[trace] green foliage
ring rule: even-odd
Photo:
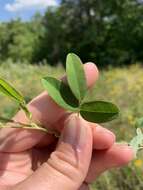
[[[7,23],[1,23],[0,26],[0,56],[1,60],[5,60],[9,58],[10,58],[14,61],[19,61],[17,60],[25,61],[23,60],[31,61],[34,59],[33,58],[35,50],[37,47],[39,39],[39,30],[42,31],[42,27],[38,26],[38,21],[36,20],[29,23],[23,22],[19,19],[15,20],[13,20]],[[42,36],[42,32],[40,32],[41,34]],[[39,28],[38,30],[36,29]]]
[[[89,121],[97,123],[101,123],[113,120],[114,119],[118,116],[119,112],[119,109],[113,104],[109,102],[101,101],[92,101],[94,102],[83,103],[80,108],[81,111],[80,112],[81,116],[85,119]]]
[[[79,101],[80,102],[82,101],[85,96],[87,92],[86,80],[84,71],[82,63],[79,57],[76,55],[72,53],[70,55],[69,53],[67,57],[66,66],[67,80],[70,87],[72,91],[75,96]]]
[[[22,93],[20,93],[10,84],[6,81],[4,79],[0,78],[0,92],[4,94],[4,95],[9,97],[13,99],[17,102],[19,103],[20,108],[22,108],[25,113],[29,119],[30,118],[32,117],[32,116],[30,112],[28,110],[26,106],[26,103],[24,97],[20,94]]]
[[[20,20],[13,20],[6,23],[0,23],[0,59],[5,60],[10,57],[15,61],[22,61],[27,60],[33,63],[38,63],[46,59],[49,64],[54,65],[61,63],[65,66],[64,61],[67,54],[71,51],[81,55],[81,58],[86,61],[96,62],[97,66],[103,67],[110,65],[116,66],[138,62],[142,62],[143,58],[142,46],[143,40],[143,34],[142,36],[143,26],[142,16],[143,10],[143,4],[136,0],[96,0],[62,0],[60,5],[55,8],[48,8],[45,14],[42,16],[38,14],[29,22],[23,22]]]
[[[88,103],[85,102],[85,100],[83,104],[83,100],[88,91],[86,83],[86,79],[83,66],[81,61],[79,57],[76,55],[72,53],[71,53],[67,55],[66,65],[66,69],[67,79],[69,87],[68,86],[69,92],[67,89],[67,85],[63,85],[65,84],[61,81],[58,81],[58,80],[51,77],[46,77],[42,79],[42,82],[44,87],[48,92],[48,93],[57,104],[66,109],[71,111],[81,113],[84,119],[88,121],[101,123],[113,120],[117,117],[119,113],[119,109],[113,104],[108,102],[99,101],[95,101],[89,102],[90,101],[88,98]],[[77,107],[71,107],[71,100],[76,99],[77,97],[78,103],[79,104],[73,104]],[[64,96],[68,97],[65,99]],[[74,97],[71,99],[69,98]],[[66,101],[65,100],[68,100],[68,102]]]
[[[81,58],[86,61],[91,60],[100,66],[129,64],[136,61],[142,61],[143,55],[141,50],[143,38],[142,37],[142,28],[143,30],[142,18],[143,4],[135,0],[121,0],[117,1],[109,0],[110,1],[102,0],[62,0],[60,6],[56,9],[48,9],[44,17],[44,21],[45,33],[41,40],[41,45],[40,49],[39,54],[40,59],[37,59],[37,61],[42,59],[43,57],[47,59],[50,63],[55,64],[59,62],[64,62],[65,57],[67,53],[71,51],[81,55]]]
[[[55,77],[57,78],[61,76],[61,74],[64,74],[64,70],[62,66],[60,64],[58,67],[54,68],[50,66],[44,65],[38,65],[40,66],[34,65],[35,66],[29,64],[26,62],[20,62],[14,63],[9,59],[1,64],[0,67],[0,75],[3,79],[4,78],[12,84],[24,95],[24,98],[26,101],[27,104],[33,98],[41,92],[42,92],[42,86],[40,81],[43,76],[47,75],[47,73],[51,76]],[[12,101],[8,98],[4,96],[1,96],[0,111],[0,115],[7,118],[14,116],[18,110],[17,106],[14,101]],[[27,87],[29,88],[25,88],[25,86]]]
[[[137,128],[136,133],[138,134],[130,141],[129,145],[133,148],[135,155],[137,154],[138,150],[140,150],[142,145],[143,145],[143,134],[141,129]]]
[[[47,132],[47,129],[43,129],[45,128],[39,126],[36,124],[31,122],[32,120],[32,114],[28,109],[24,98],[13,86],[3,79],[1,77],[0,82],[0,92],[4,94],[6,96],[10,98],[19,103],[19,107],[24,111],[26,115],[29,120],[30,124],[27,124],[19,122],[16,121],[8,118],[0,117],[0,122],[1,120],[0,127],[1,128],[9,127],[18,128],[16,127],[20,128],[31,129],[36,129],[41,130]],[[12,125],[9,123],[14,123],[14,125]],[[5,124],[2,123],[7,123]]]
[[[68,86],[63,83],[63,82],[51,77],[46,77],[42,79],[42,83],[44,87],[48,92],[49,96],[51,96],[54,101],[59,105],[64,108],[71,111],[78,111],[78,105],[75,98],[71,92],[67,90],[69,89]],[[70,102],[71,101],[70,97],[73,97],[74,101]],[[67,93],[68,91],[68,95]],[[72,104],[73,106],[71,106]],[[74,105],[73,104],[74,102]]]
[[[138,134],[134,137],[133,138],[130,142],[130,144],[129,142],[130,146],[132,146],[134,150],[135,154],[136,155],[139,150],[143,148],[143,133],[141,128],[143,128],[143,118],[138,118],[140,119],[137,119],[135,123],[135,127],[138,128],[136,130],[136,134]]]
[[[0,78],[0,92],[7,96],[11,97],[13,99],[19,103],[23,103],[24,102],[24,98],[23,97],[14,87],[4,80],[5,79]]]

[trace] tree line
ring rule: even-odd
[[[138,62],[142,62],[143,58],[143,4],[141,0],[67,0],[62,0],[58,7],[49,7],[43,16],[38,13],[29,21],[25,22],[18,19],[7,22],[0,23],[0,60],[3,61],[10,58],[14,61],[27,61],[31,63],[39,63],[45,60],[51,65],[55,65],[59,63],[65,64],[65,57],[68,52],[74,52],[80,56],[85,61],[92,61],[97,63],[97,65],[101,67],[109,65],[118,66]]]

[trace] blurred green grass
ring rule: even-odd
[[[60,66],[60,65],[55,68],[45,65],[42,64],[37,66],[37,65],[32,66],[32,65],[25,63],[18,63],[14,64],[9,60],[0,65],[0,76],[4,78],[4,79],[8,81],[23,94],[26,100],[27,101],[31,100],[34,97],[40,93],[43,89],[41,83],[41,78],[44,76],[51,75],[49,76],[60,77],[64,72],[64,70],[62,66]],[[0,97],[0,105],[1,103],[0,110],[0,115],[2,115],[6,117],[10,117],[14,115],[17,110],[17,105],[13,102],[8,99],[8,98],[1,96]]]
[[[135,133],[134,124],[137,117],[143,116],[143,70],[142,66],[134,64],[129,67],[117,68],[108,68],[108,70],[101,71],[99,79],[96,84],[94,88],[88,93],[87,98],[111,101],[118,105],[120,109],[120,117],[114,121],[103,125],[114,131],[117,137],[117,141],[129,141]],[[22,92],[26,99],[28,101],[40,93],[43,89],[41,85],[40,79],[44,76],[50,75],[55,77],[59,77],[63,75],[64,69],[60,65],[56,67],[52,67],[48,65],[31,65],[24,63],[18,63],[14,64],[10,60],[0,65],[0,76],[4,78],[13,84],[18,90]],[[92,186],[93,190],[138,190],[143,189],[143,157],[140,153],[140,157],[128,165],[130,166],[120,169],[112,170],[112,171],[104,173],[101,177],[100,176]],[[17,105],[8,99],[0,95],[0,115],[6,117],[10,117],[14,115],[17,111]]]

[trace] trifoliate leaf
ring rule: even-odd
[[[63,82],[56,79],[52,77],[46,77],[42,79],[42,83],[44,87],[48,92],[49,96],[59,105],[64,108],[71,111],[75,111],[75,112],[79,110],[78,106],[78,102],[77,100],[72,93],[68,86],[69,85],[64,84]]]
[[[119,112],[119,110],[116,105],[113,104],[109,102],[101,101],[93,101],[95,102],[90,102],[82,104],[80,108],[80,113],[83,118],[88,121],[92,122],[101,123],[113,120],[114,119],[118,116]]]
[[[135,155],[136,155],[138,151],[141,147],[143,144],[143,134],[141,130],[142,129],[137,128],[136,133],[138,134],[134,137],[133,138],[130,142],[129,145],[133,148]]]
[[[81,101],[84,97],[87,91],[86,80],[84,71],[82,63],[80,59],[76,54],[72,53],[68,54],[66,62],[66,70],[68,83],[71,89],[71,90],[75,96],[79,101],[80,103]]]

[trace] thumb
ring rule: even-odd
[[[83,182],[87,174],[91,158],[92,152],[92,134],[91,129],[86,121],[72,114],[66,122],[66,123],[57,147],[55,151],[51,155],[49,159],[31,176],[26,180],[19,185],[18,189],[23,190],[31,190],[34,186],[34,190],[45,190],[49,189],[55,190],[59,189],[70,190],[78,190]]]

